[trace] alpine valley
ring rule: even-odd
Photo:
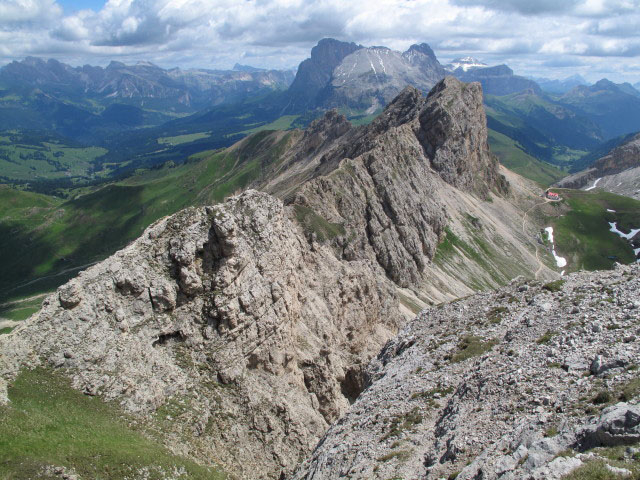
[[[640,101],[636,87],[603,79],[591,85],[577,75],[562,81],[519,76],[510,68],[463,56],[443,66],[427,43],[413,44],[405,52],[323,38],[294,72],[235,65],[234,70],[164,69],[147,62],[78,67],[31,57],[0,68],[0,263],[0,477],[58,479],[553,479],[640,478]]]

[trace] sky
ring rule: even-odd
[[[230,68],[236,63],[269,68],[295,68],[321,38],[331,37],[368,46],[381,45],[403,51],[414,43],[429,42],[442,64],[461,56],[471,55],[491,65],[506,63],[521,75],[562,78],[578,73],[591,81],[606,77],[614,81],[640,82],[640,0],[321,0],[315,1],[285,0],[0,0],[0,65],[29,56],[53,58],[75,65],[107,65],[112,59],[124,62],[150,61],[163,67],[202,68]]]

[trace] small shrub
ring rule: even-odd
[[[565,281],[560,279],[543,285],[542,289],[545,290],[552,292],[559,292],[562,288],[563,284],[564,285]]]
[[[393,451],[378,458],[377,460],[381,462],[386,462],[395,458],[399,460],[404,460],[409,457],[410,452],[405,450],[401,450],[397,451]]]
[[[536,343],[541,345],[543,344],[547,344],[556,333],[555,331],[547,330],[536,342]]]
[[[634,378],[625,384],[621,389],[618,397],[620,401],[628,402],[640,394],[640,378]]]
[[[613,474],[607,467],[606,462],[599,460],[594,461],[589,461],[579,467],[563,478],[566,480],[609,480],[613,478]]]
[[[507,308],[503,306],[499,306],[491,309],[487,314],[487,318],[491,324],[497,324],[501,322],[503,317],[501,316],[509,310]]]
[[[390,430],[382,439],[384,440],[388,438],[399,436],[405,431],[422,422],[423,418],[418,408],[417,407],[406,413],[406,414],[395,417],[391,422]]]
[[[602,390],[604,391],[601,391],[593,398],[592,403],[598,405],[605,404],[611,401],[611,395],[608,391]]]
[[[496,343],[494,339],[485,340],[479,337],[470,335],[463,337],[458,346],[459,351],[451,356],[451,363],[458,363],[483,354],[491,350]]]

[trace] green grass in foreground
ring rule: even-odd
[[[621,263],[631,263],[636,259],[628,241],[609,231],[610,227],[608,222],[618,222],[618,227],[627,233],[631,228],[640,228],[640,201],[602,191],[588,192],[577,190],[556,190],[563,197],[571,210],[558,217],[548,217],[547,221],[553,226],[557,254],[568,259],[567,271],[575,271],[581,269],[594,270],[611,268],[616,260]],[[615,210],[615,213],[607,212],[607,209]]]
[[[10,405],[0,407],[0,478],[11,480],[38,478],[50,478],[42,475],[44,467],[53,465],[73,469],[80,477],[101,480],[144,478],[151,479],[177,478],[186,479],[222,479],[226,477],[218,470],[201,466],[185,458],[174,455],[158,442],[145,436],[141,427],[130,426],[130,420],[114,405],[103,402],[100,398],[86,396],[70,387],[67,379],[57,372],[41,368],[30,371],[23,371],[9,389]]]
[[[517,173],[546,187],[554,183],[565,176],[566,172],[554,166],[539,160],[524,152],[514,140],[496,131],[489,130],[489,142],[491,150],[505,167]]]

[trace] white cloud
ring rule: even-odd
[[[508,63],[516,72],[551,76],[607,70],[612,78],[629,79],[638,71],[627,67],[640,53],[640,13],[640,0],[380,0],[317,0],[312,2],[303,0],[109,0],[100,11],[84,10],[65,16],[61,7],[53,0],[0,0],[0,57],[6,61],[30,55],[51,56],[73,63],[107,64],[112,58],[124,61],[150,60],[164,66],[229,67],[238,60],[258,66],[291,67],[309,55],[310,48],[322,37],[331,37],[368,45],[384,45],[403,50],[413,43],[428,41],[443,62],[460,55],[471,54],[491,63]]]
[[[62,15],[62,8],[53,0],[3,0],[0,4],[0,29],[4,30],[23,27],[45,23]]]

